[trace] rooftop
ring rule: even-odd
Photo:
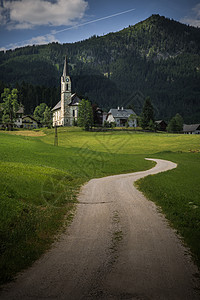
[[[183,127],[183,131],[186,132],[193,132],[197,130],[197,129],[200,130],[200,124],[194,124],[188,125],[184,124]]]
[[[132,114],[136,116],[135,112],[131,109],[127,109],[119,108],[117,109],[110,109],[110,112],[109,110],[108,114],[112,114],[114,118],[128,118],[131,114],[132,116]]]
[[[78,105],[81,100],[77,95],[76,93],[75,93],[71,95],[71,103],[70,101],[69,105]],[[58,110],[61,109],[61,100],[53,107],[52,111]]]

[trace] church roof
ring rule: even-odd
[[[81,100],[77,95],[76,93],[75,93],[71,95],[71,102],[69,104],[70,106],[77,105],[78,105]],[[53,111],[61,109],[61,100],[53,107],[52,111]]]
[[[79,104],[81,100],[77,95],[75,92],[71,97],[71,103],[68,105],[78,105]]]
[[[53,107],[52,111],[57,110],[61,108],[61,100]]]
[[[68,67],[67,56],[65,56],[64,66],[63,71],[63,77],[65,77],[69,75]]]

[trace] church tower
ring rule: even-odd
[[[63,70],[63,74],[61,77],[61,122],[62,126],[69,126],[70,124],[70,108],[69,104],[71,103],[71,95],[72,97],[71,90],[71,80],[69,75],[68,68],[67,57],[65,57],[64,67]]]

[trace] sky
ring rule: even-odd
[[[110,32],[115,32],[144,20],[154,14],[158,14],[193,26],[200,27],[200,0],[107,0],[0,0],[0,50],[12,49],[28,45],[46,44],[51,42],[70,43],[86,39],[94,35],[102,36]]]

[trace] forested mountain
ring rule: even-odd
[[[178,112],[183,116],[185,122],[200,122],[200,29],[185,25],[158,15],[154,15],[146,20],[117,32],[100,37],[94,36],[87,40],[71,44],[60,44],[56,43],[40,46],[30,46],[0,53],[0,92],[5,85],[16,86],[20,91],[20,100],[25,106],[27,113],[32,113],[35,106],[42,102],[52,106],[59,101],[60,77],[62,73],[64,57],[67,53],[70,73],[72,77],[73,88],[80,96],[87,97],[94,103],[96,103],[105,109],[112,107],[134,105],[136,113],[140,113],[145,97],[150,96],[156,112],[156,118],[168,120]]]

